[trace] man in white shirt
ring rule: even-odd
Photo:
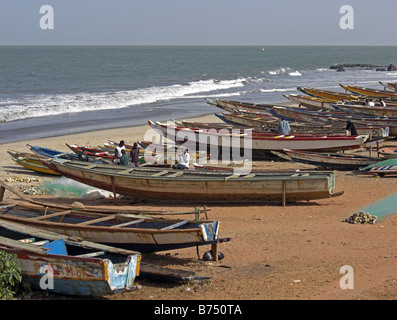
[[[117,163],[119,163],[119,159],[121,158],[122,154],[121,150],[125,149],[124,140],[121,140],[119,144],[115,149],[115,157],[118,158],[114,161]]]
[[[189,167],[190,156],[188,152],[188,149],[185,149],[184,152],[179,155],[179,164],[183,165],[187,170]]]

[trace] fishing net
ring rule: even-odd
[[[67,178],[62,176],[60,179],[52,181],[42,184],[41,188],[45,188],[48,194],[58,197],[67,198],[78,198],[87,197],[87,195],[94,194],[96,198],[102,198],[108,196],[109,194],[108,192],[98,189],[89,186]]]
[[[359,212],[352,215],[348,218],[343,221],[353,223],[370,223],[374,224],[375,222],[383,219],[396,213],[397,213],[397,192],[387,197],[377,201],[359,210]]]

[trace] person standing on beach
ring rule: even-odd
[[[131,162],[133,165],[138,167],[139,165],[139,153],[138,144],[135,142],[133,145],[132,149],[131,147],[130,156]]]
[[[284,119],[282,119],[279,123],[277,127],[277,132],[282,135],[289,135],[291,131],[291,129],[289,123],[289,122]]]
[[[115,151],[115,155],[116,159],[115,162],[117,163],[121,162],[119,161],[122,155],[121,151],[124,149],[125,150],[124,140],[121,140],[118,146],[116,146]]]
[[[348,131],[350,135],[358,135],[357,131],[353,122],[349,119],[347,122],[346,130]]]

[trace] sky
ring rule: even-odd
[[[0,0],[0,45],[397,45],[397,0],[210,0]],[[53,19],[47,19],[49,11],[40,12],[40,8],[48,4],[53,10]],[[340,11],[343,5],[349,5],[352,11]],[[43,21],[45,26],[49,26],[49,22],[53,21],[53,29],[43,29]],[[348,26],[347,30],[341,27],[341,23]]]

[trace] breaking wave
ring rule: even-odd
[[[234,80],[218,80],[212,79],[195,81],[184,84],[176,84],[169,86],[157,86],[132,90],[109,92],[98,92],[90,93],[84,92],[72,94],[55,94],[23,95],[19,97],[5,99],[0,101],[0,122],[4,122],[27,118],[88,111],[117,109],[163,101],[177,100],[176,99],[196,97],[207,92],[221,91],[233,88],[244,87],[245,78],[239,78]]]

